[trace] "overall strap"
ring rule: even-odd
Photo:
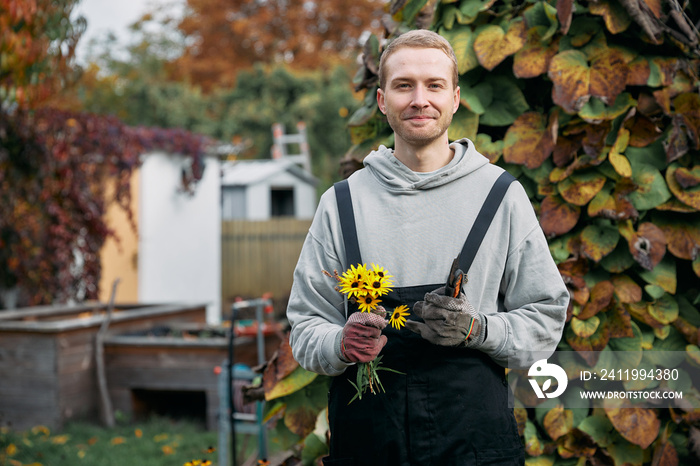
[[[508,188],[515,179],[509,172],[503,172],[496,181],[492,187],[484,203],[479,212],[464,244],[460,257],[459,268],[467,274],[495,214]]]
[[[356,228],[355,219],[349,185],[347,180],[343,180],[334,184],[336,199],[345,248],[347,264],[344,265],[348,269],[351,265],[362,264]]]

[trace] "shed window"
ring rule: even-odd
[[[271,214],[272,217],[295,216],[294,207],[294,192],[293,188],[272,188],[270,200]]]

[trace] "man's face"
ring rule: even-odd
[[[445,134],[459,105],[459,90],[452,81],[452,63],[445,53],[440,50],[431,48],[403,48],[394,52],[385,62],[386,78],[385,89],[378,89],[377,99],[380,110],[387,115],[389,123],[396,135],[409,145],[419,147],[431,143]]]

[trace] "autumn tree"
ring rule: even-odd
[[[314,69],[325,63],[352,58],[363,31],[377,30],[386,0],[344,0],[322,1],[315,0],[301,1],[275,0],[264,1],[250,0],[187,0],[187,12],[178,26],[188,44],[182,57],[177,60],[172,69],[175,75],[208,88],[218,85],[228,86],[234,83],[238,70],[250,68],[254,63],[289,64],[298,69]]]
[[[78,0],[53,1],[49,0],[0,0],[0,104],[6,106],[15,102],[22,106],[36,106],[76,77],[72,63],[77,43],[86,25],[85,18],[79,17],[73,22],[68,21]]]
[[[100,248],[111,232],[104,219],[105,207],[113,201],[130,213],[130,175],[139,164],[139,154],[159,148],[192,156],[192,174],[185,181],[188,189],[202,175],[204,155],[210,140],[180,129],[140,128],[129,127],[116,118],[50,108],[48,99],[70,82],[76,69],[70,64],[84,19],[71,24],[70,17],[75,1],[21,0],[1,0],[0,5],[0,146],[0,291],[13,290],[19,306],[97,298],[100,273]],[[114,194],[108,199],[106,185],[109,181],[115,184]],[[1,295],[0,308],[10,305]]]

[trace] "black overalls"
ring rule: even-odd
[[[329,395],[330,456],[324,459],[324,465],[393,466],[418,465],[422,466],[495,465],[520,465],[524,463],[524,455],[512,409],[508,407],[508,389],[504,369],[481,351],[463,348],[449,348],[433,345],[408,329],[396,330],[388,325],[384,331],[389,340],[382,351],[382,364],[403,374],[386,371],[378,372],[386,392],[377,394],[368,393],[348,404],[357,391],[348,381],[356,378],[357,365],[350,366],[342,375],[333,378]],[[363,264],[359,251],[349,190],[346,182],[340,182],[336,187],[348,265]],[[430,284],[421,286],[394,288],[390,294],[382,298],[382,304],[388,311],[401,304],[412,307],[415,302],[422,300],[425,294],[445,284]],[[461,257],[470,256],[466,242]],[[494,209],[494,213],[500,202],[499,196]]]

